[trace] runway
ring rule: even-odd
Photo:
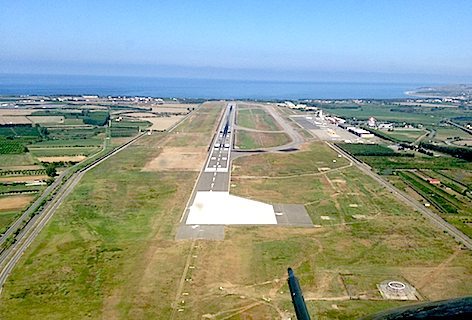
[[[216,240],[224,240],[224,226],[231,225],[275,225],[312,226],[311,221],[303,206],[295,208],[281,205],[277,206],[277,215],[273,205],[236,196],[230,194],[231,164],[233,154],[234,134],[236,111],[236,103],[230,101],[226,108],[210,145],[208,157],[197,181],[191,196],[182,216],[176,236],[177,240],[199,239]],[[300,143],[297,135],[292,143]],[[284,131],[292,133],[293,127],[289,130],[284,127]],[[279,122],[279,118],[273,117]]]

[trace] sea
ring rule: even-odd
[[[89,95],[112,96],[137,96],[171,98],[235,99],[258,99],[263,100],[288,99],[391,99],[408,97],[405,92],[421,87],[436,85],[431,83],[379,83],[357,82],[334,82],[274,81],[257,81],[202,79],[107,76],[51,75],[0,74],[0,96],[17,95]]]

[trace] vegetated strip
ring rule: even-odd
[[[65,171],[49,186],[46,189],[40,197],[16,220],[0,238],[0,253],[1,253],[15,242],[17,237],[20,232],[29,222],[34,216],[41,213],[41,211],[46,204],[54,195],[59,187],[65,183],[70,177],[76,173],[93,167],[95,163],[99,163],[113,154],[136,140],[144,134],[142,134],[137,136],[121,146],[109,151],[95,159],[90,159],[78,164],[75,166]]]
[[[363,162],[357,159],[337,145],[326,142],[329,146],[346,157],[348,159],[352,160],[355,165],[363,172],[371,177],[380,184],[389,190],[401,200],[402,200],[421,213],[438,227],[447,232],[457,240],[465,245],[468,249],[472,250],[472,239],[443,219],[438,215],[422,206],[421,204],[409,196],[392,185],[370,170],[370,167]]]
[[[434,205],[438,209],[442,212],[447,213],[457,213],[457,209],[455,204],[451,201],[449,199],[445,192],[429,184],[418,177],[414,173],[410,172],[404,172],[400,171],[398,174],[406,183],[422,196]]]
[[[45,200],[41,205],[41,211],[36,212],[27,221],[19,220],[22,224],[22,228],[18,229],[14,232],[20,239],[16,242],[16,238],[9,240],[10,244],[7,248],[4,247],[0,255],[0,293],[4,283],[9,274],[23,253],[28,247],[53,215],[57,208],[80,180],[84,174],[88,171],[122,150],[146,134],[142,133],[131,140],[107,153],[75,172],[71,178],[66,180],[62,187],[57,193],[57,198]]]

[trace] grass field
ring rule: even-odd
[[[364,144],[342,143],[337,143],[338,146],[347,152],[355,156],[391,156],[400,155],[390,148],[384,145],[374,144]]]
[[[18,212],[14,211],[0,211],[0,233],[2,233],[14,220]]]
[[[471,111],[455,108],[439,108],[406,106],[402,106],[391,104],[386,104],[373,103],[360,105],[352,104],[347,104],[343,105],[337,104],[324,104],[320,106],[330,113],[342,117],[366,120],[370,117],[374,117],[378,120],[383,121],[388,121],[412,123],[420,123],[424,125],[439,124],[442,119],[458,116],[466,116],[472,114]]]
[[[433,228],[417,213],[400,203],[368,177],[348,165],[347,161],[323,144],[315,144],[296,154],[267,154],[238,159],[232,181],[235,193],[267,201],[304,203],[316,222],[322,212],[334,218],[317,228],[252,227],[227,227],[225,241],[174,241],[176,227],[197,176],[197,172],[141,172],[142,167],[161,153],[160,147],[175,143],[180,133],[147,136],[88,173],[60,208],[50,223],[24,255],[6,283],[1,297],[0,319],[34,319],[41,318],[64,319],[100,318],[107,319],[263,319],[280,318],[292,309],[286,281],[286,267],[293,267],[300,279],[310,311],[318,319],[353,319],[389,307],[406,305],[402,302],[377,301],[376,282],[386,279],[398,279],[407,281],[414,285],[425,299],[438,299],[472,294],[468,281],[472,272],[472,257],[469,251],[460,250],[451,238]],[[221,109],[203,108],[176,130],[191,136],[203,133],[208,141]],[[366,214],[366,219],[354,219],[352,214]],[[319,172],[321,166],[329,169],[325,174]],[[243,178],[250,173],[261,178]],[[286,175],[281,179],[264,177]],[[299,172],[306,175],[289,177]]]
[[[284,133],[276,133],[256,132],[241,130],[241,129],[236,131],[236,140],[235,144],[238,148],[243,149],[253,149],[266,148],[284,145],[291,141],[289,137]]]
[[[390,131],[386,132],[385,133],[394,138],[407,142],[413,142],[418,138],[427,132],[424,130],[409,130],[395,129],[394,131]]]
[[[143,166],[160,153],[158,147],[164,140],[163,133],[144,137],[129,148],[87,174],[65,203],[61,206],[54,219],[29,250],[13,274],[4,290],[0,307],[0,318],[57,318],[82,319],[87,317],[98,318],[169,318],[177,287],[185,261],[188,242],[173,242],[174,232],[184,205],[183,199],[189,198],[197,172],[140,172]],[[185,123],[186,132],[192,133],[191,124]],[[195,129],[207,132],[208,128],[198,125]],[[202,123],[202,119],[197,116],[191,120]],[[207,120],[206,109],[202,113],[202,118]],[[207,125],[214,126],[210,120]]]
[[[339,298],[347,295],[343,285],[350,285],[350,294],[379,299],[375,284],[386,278],[404,279],[414,285],[425,298],[433,299],[470,294],[472,289],[465,281],[472,271],[465,261],[471,261],[472,257],[468,251],[457,251],[453,240],[434,228],[417,213],[396,200],[391,194],[355,168],[349,167],[315,176],[302,176],[283,179],[261,177],[261,179],[245,178],[247,171],[261,176],[268,172],[281,172],[292,170],[295,155],[257,155],[258,161],[238,159],[234,165],[245,165],[244,173],[235,171],[232,177],[232,193],[271,203],[303,203],[314,222],[322,227],[306,232],[305,236],[294,236],[295,231],[281,230],[289,234],[262,250],[263,256],[269,258],[269,265],[256,259],[253,265],[276,269],[279,261],[286,265],[295,265],[301,274],[301,283],[310,309],[321,319],[351,319],[383,308],[402,304],[398,302],[376,301],[360,301],[355,303]],[[248,237],[257,243],[264,241],[255,228]],[[300,249],[301,256],[296,257],[285,247],[286,241],[294,241],[287,247]],[[338,301],[327,303],[319,299],[339,297]],[[282,157],[274,168],[269,166],[278,156]],[[448,283],[452,278],[459,287],[451,288]],[[272,236],[266,236],[273,240],[277,231],[272,230]],[[439,274],[446,263],[446,274]],[[331,220],[322,220],[319,216],[328,216]],[[259,269],[253,274],[267,274]],[[277,276],[269,274],[265,280]],[[359,220],[359,214],[366,217]],[[262,168],[259,163],[267,163]],[[278,276],[282,279],[282,270]],[[272,282],[271,289],[276,285]]]
[[[387,169],[436,169],[441,170],[445,169],[460,168],[468,170],[472,170],[472,163],[468,162],[465,160],[449,157],[436,157],[416,156],[412,158],[408,157],[390,157],[380,156],[382,157],[374,156],[359,156],[360,159],[379,171]]]
[[[12,166],[31,165],[35,163],[35,161],[30,153],[24,153],[22,154],[0,154],[0,168],[6,168]]]
[[[318,173],[324,169],[332,169],[346,166],[349,162],[343,157],[339,158],[336,152],[323,143],[316,142],[307,146],[300,152],[289,154],[263,154],[240,158],[233,162],[233,171],[236,176],[269,176],[273,177],[280,176],[287,176]],[[288,161],[291,165],[287,166]]]
[[[193,181],[196,173],[177,173],[167,174],[140,172],[145,160],[158,150],[153,148],[158,138],[150,137],[146,146],[140,145],[125,151],[88,174],[60,209],[53,221],[30,250],[28,256],[20,265],[10,282],[10,294],[2,294],[1,318],[49,317],[82,318],[89,316],[96,317],[112,307],[113,302],[104,300],[116,290],[119,298],[114,306],[118,314],[131,316],[142,296],[154,300],[159,307],[147,311],[157,316],[164,314],[169,307],[171,298],[165,291],[150,296],[140,292],[142,281],[146,282],[145,277],[169,281],[168,272],[165,268],[154,269],[154,264],[163,257],[158,256],[150,260],[155,252],[165,253],[166,259],[172,260],[172,255],[176,253],[178,259],[182,253],[182,245],[169,245],[174,227],[183,208],[180,199],[189,195],[192,184],[185,181]]]
[[[277,131],[281,129],[276,123],[273,117],[268,113],[264,110],[260,108],[252,108],[250,109],[242,109],[237,111],[237,122],[238,126],[265,131]]]
[[[214,133],[216,129],[217,121],[221,115],[222,109],[225,103],[217,102],[207,102],[202,105],[198,112],[190,115],[181,125],[168,135],[168,145],[175,147],[209,147],[209,138],[213,137]]]

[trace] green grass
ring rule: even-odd
[[[131,137],[137,135],[139,132],[139,127],[118,127],[112,126],[111,131],[111,137]]]
[[[253,129],[269,131],[277,131],[281,129],[279,127],[276,123],[273,117],[268,113],[264,110],[259,108],[255,109],[239,109],[237,112],[237,125],[243,127]]]
[[[399,172],[398,175],[408,184],[416,191],[434,205],[440,210],[445,213],[457,213],[457,200],[453,199],[445,192],[423,180],[411,172]]]
[[[25,165],[31,165],[35,163],[34,159],[30,153],[25,153],[23,154],[0,154],[0,167],[18,166]]]
[[[0,136],[7,137],[40,137],[41,135],[41,131],[40,133],[39,127],[35,127],[28,125],[10,125],[8,126],[0,126]]]
[[[237,130],[236,135],[236,145],[241,149],[252,149],[267,148],[271,147],[280,146],[290,142],[290,138],[284,133],[270,133],[254,132],[242,130]]]
[[[379,156],[381,157],[373,156],[359,156],[360,159],[379,171],[390,169],[390,170],[397,169],[439,169],[437,170],[456,168],[463,168],[468,170],[472,169],[472,164],[464,160],[450,157],[437,157],[415,156],[414,158],[406,157],[391,157]]]
[[[286,281],[286,267],[292,266],[299,277],[306,297],[335,298],[346,294],[339,274],[352,274],[350,283],[353,289],[375,291],[377,281],[399,277],[415,285],[428,280],[419,290],[421,294],[432,300],[472,293],[468,280],[471,275],[472,256],[466,250],[457,250],[455,242],[447,235],[439,232],[418,214],[398,201],[388,192],[355,168],[345,168],[322,175],[275,179],[237,179],[243,175],[284,175],[317,173],[320,167],[338,168],[349,163],[325,144],[315,143],[308,150],[291,154],[262,154],[236,160],[235,188],[241,195],[279,203],[305,203],[311,217],[318,218],[322,211],[331,212],[342,225],[326,224],[320,228],[244,227],[227,227],[225,241],[196,241],[190,254],[191,241],[174,241],[175,229],[197,176],[197,172],[141,172],[143,166],[160,153],[159,146],[168,134],[144,136],[130,147],[87,173],[34,243],[29,247],[5,284],[0,303],[0,319],[27,319],[50,318],[56,319],[113,318],[167,319],[171,317],[172,308],[187,257],[194,268],[189,270],[182,292],[186,292],[184,312],[177,313],[176,319],[200,319],[206,314],[234,310],[273,294],[271,301],[232,317],[238,319],[261,319],[278,317],[274,310],[292,310]],[[401,302],[347,300],[343,301],[311,301],[307,303],[311,313],[321,319],[352,319],[387,308],[405,305]],[[184,135],[211,132],[217,112],[208,115],[206,108],[200,116],[183,123]],[[350,217],[359,211],[371,218],[364,221],[353,221]],[[355,201],[359,208],[349,207]],[[339,310],[332,308],[337,303]]]
[[[396,152],[390,148],[386,146],[377,144],[356,144],[340,143],[335,144],[347,152],[355,156],[391,156],[402,155]]]
[[[319,168],[327,168],[332,169],[347,165],[349,162],[343,157],[339,158],[336,152],[323,143],[317,142],[311,144],[307,150],[289,154],[263,154],[240,158],[234,161],[235,166],[234,171],[235,175],[274,176],[288,176],[293,175],[319,173]]]
[[[444,188],[448,183],[445,177],[440,177],[441,182],[444,186],[443,187],[430,184],[412,172],[397,172],[398,175],[403,181],[431,204],[438,209],[444,219],[455,226],[464,233],[469,236],[472,236],[472,226],[471,228],[472,216],[470,210],[471,203],[470,199],[458,193],[447,192]]]
[[[47,136],[52,140],[56,139],[57,140],[70,140],[85,139],[96,138],[100,134],[105,132],[104,128],[78,128],[75,127],[67,129],[62,128],[60,129],[54,129],[48,128],[49,135]]]
[[[13,222],[15,218],[18,213],[17,211],[0,211],[0,233],[1,233]]]
[[[82,125],[84,124],[83,119],[64,119],[64,121],[63,125]]]
[[[458,182],[465,185],[470,189],[472,189],[472,170],[469,168],[463,168],[465,169],[459,168],[455,168],[453,169],[447,169],[439,171],[443,174],[444,174]]]
[[[412,142],[417,141],[415,140],[427,132],[423,130],[407,130],[395,129],[397,130],[385,132],[387,133],[386,134],[396,139],[407,142]]]
[[[3,294],[0,314],[0,318],[55,317],[74,319],[84,318],[89,315],[96,318],[101,316],[104,296],[110,293],[116,288],[127,287],[135,281],[139,281],[140,268],[145,268],[142,258],[149,243],[155,236],[156,221],[160,221],[161,246],[165,243],[164,239],[170,239],[174,223],[182,209],[182,203],[176,209],[168,206],[182,184],[187,187],[186,193],[190,192],[191,184],[182,183],[195,175],[194,173],[182,174],[178,173],[164,174],[139,171],[150,153],[142,153],[148,147],[132,147],[96,168],[85,176],[80,184],[61,207],[50,224],[27,253],[10,278]],[[139,293],[137,282],[122,298],[120,310],[125,313],[133,308],[133,296]],[[156,294],[157,301],[170,301],[173,297]],[[157,315],[164,306],[157,304],[152,312]]]
[[[436,130],[436,134],[434,140],[439,141],[453,140],[453,138],[466,139],[471,139],[472,135],[469,134],[458,128],[450,126],[448,127],[441,126],[441,127],[437,126],[437,127],[432,128]]]
[[[402,123],[439,124],[442,119],[458,116],[466,116],[472,114],[471,111],[455,108],[439,108],[423,107],[417,108],[413,106],[401,106],[390,104],[370,103],[372,104],[361,104],[363,105],[347,104],[344,107],[338,104],[326,105],[322,105],[320,106],[330,113],[341,117],[350,118],[354,118],[362,120],[366,120],[370,117],[374,117],[378,120],[383,121],[392,121]]]

